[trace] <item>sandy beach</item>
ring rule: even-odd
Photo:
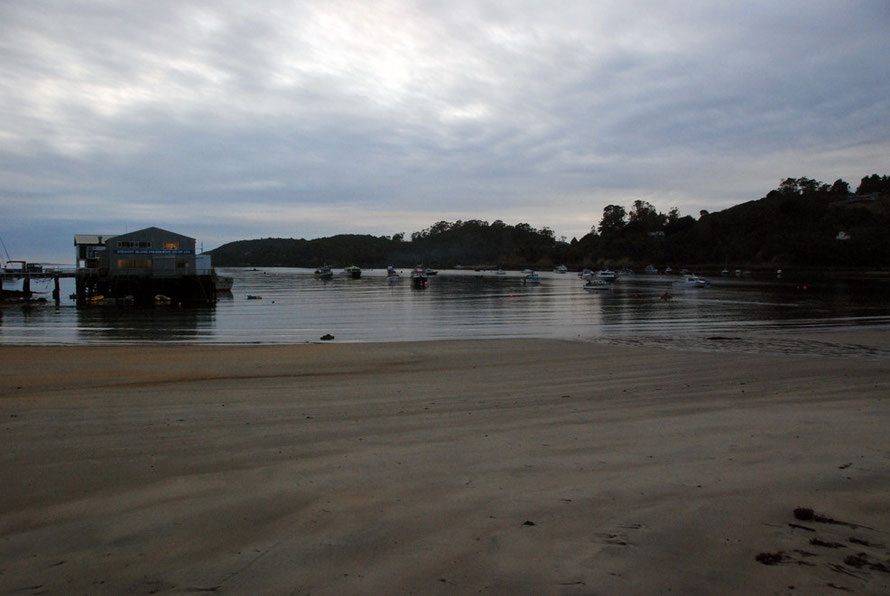
[[[7,594],[570,594],[888,594],[890,586],[890,360],[824,356],[709,353],[551,340],[513,340],[266,346],[0,347],[0,592]],[[889,334],[878,331],[869,340],[886,348]]]

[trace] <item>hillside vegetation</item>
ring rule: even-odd
[[[235,241],[210,251],[215,266],[279,266],[314,267],[324,262],[336,267],[354,264],[363,267],[410,266],[420,262],[437,267],[471,266],[475,267],[546,268],[563,263],[573,268],[611,266],[698,266],[731,264],[736,267],[796,266],[811,267],[882,267],[890,264],[890,176],[873,175],[864,178],[854,193],[843,179],[830,185],[808,178],[788,178],[764,197],[714,213],[700,212],[698,219],[671,209],[667,214],[658,212],[650,203],[637,200],[629,207],[607,205],[600,222],[585,236],[568,242],[556,239],[552,229],[537,229],[526,223],[509,225],[499,220],[492,223],[478,220],[439,222],[404,239],[404,235],[380,236],[346,234],[312,240],[273,238]]]

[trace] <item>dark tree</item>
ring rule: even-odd
[[[626,214],[625,208],[619,205],[609,205],[604,208],[602,218],[598,229],[601,234],[606,234],[618,232],[624,228],[626,224],[625,218]]]
[[[845,181],[841,179],[837,179],[833,184],[830,189],[830,193],[833,194],[850,195],[850,185]]]
[[[862,178],[860,185],[856,191],[856,195],[865,195],[875,193],[890,193],[890,176],[879,176],[876,174]]]

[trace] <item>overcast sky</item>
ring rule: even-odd
[[[855,188],[863,175],[890,173],[890,1],[559,1],[485,0],[153,1],[1,0],[0,7],[0,235],[13,259],[72,261],[74,233],[120,233],[154,225],[197,238],[207,250],[233,240],[266,237],[314,238],[342,233],[409,234],[441,220],[478,219],[551,228],[557,236],[580,237],[599,221],[607,203],[628,206],[637,199],[693,216],[762,197],[786,176],[806,176],[830,183],[842,177]]]

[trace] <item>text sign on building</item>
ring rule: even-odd
[[[133,249],[131,250],[115,250],[116,254],[131,254],[152,255],[190,255],[195,253],[191,250],[170,250],[154,249],[156,250],[148,249]]]

